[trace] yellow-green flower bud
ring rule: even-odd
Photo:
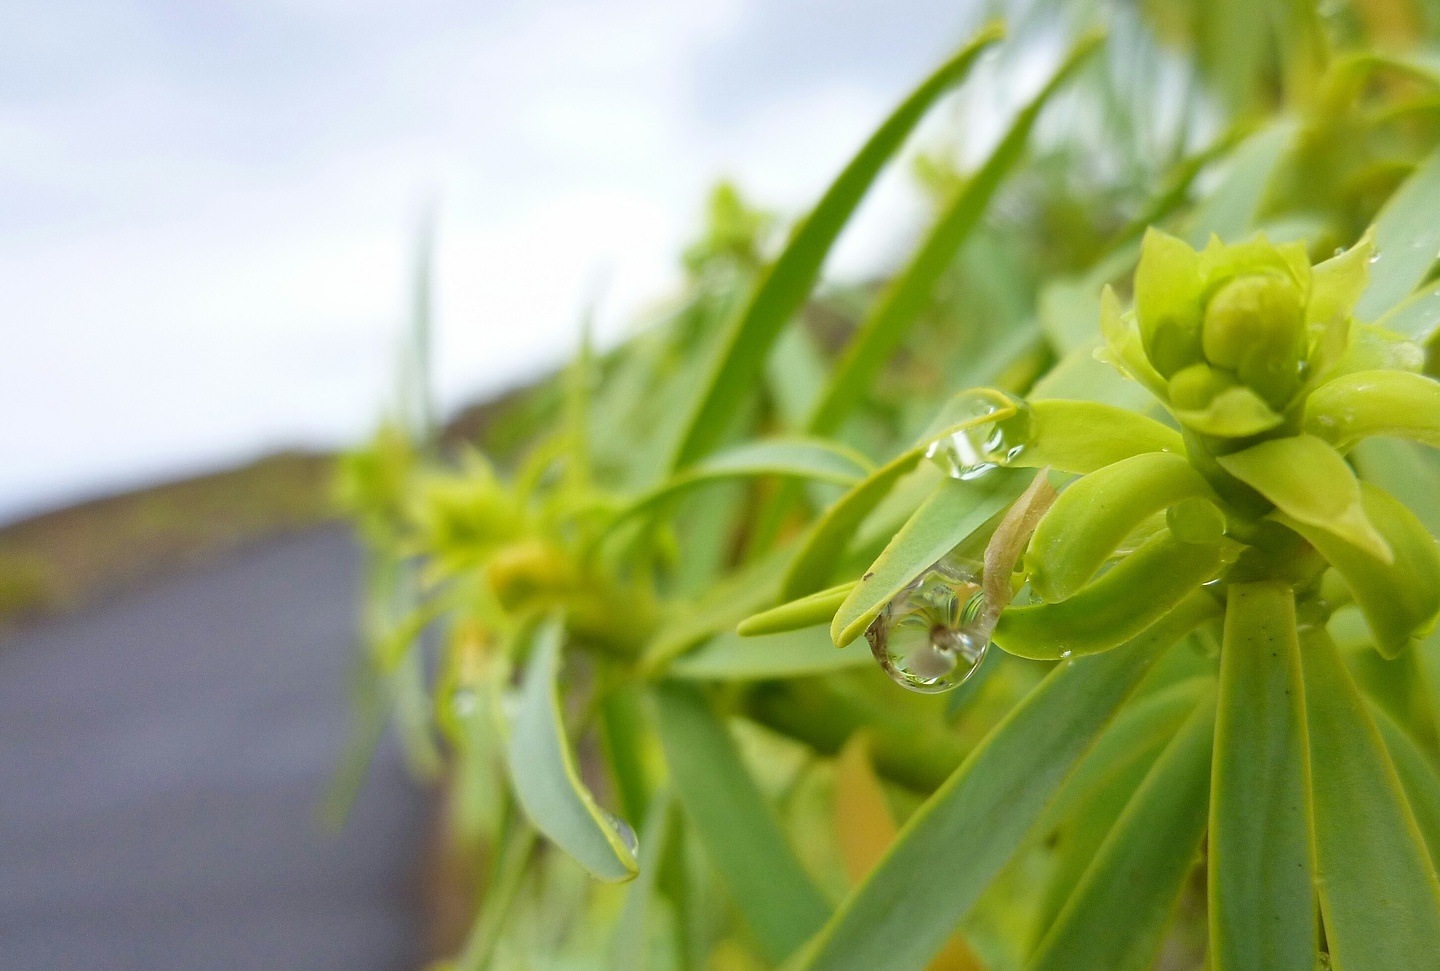
[[[1221,286],[1207,303],[1202,334],[1203,353],[1210,364],[1235,371],[1241,383],[1252,388],[1274,407],[1282,408],[1299,387],[1302,363],[1306,357],[1305,298],[1291,279],[1276,272],[1237,276]]]
[[[1201,304],[1202,280],[1199,255],[1182,240],[1151,228],[1145,236],[1135,279],[1135,310],[1140,333],[1147,356],[1158,373],[1167,379],[1178,371],[1201,360],[1201,332],[1203,309]]]
[[[1219,393],[1236,385],[1237,381],[1233,373],[1213,367],[1203,362],[1185,368],[1175,373],[1168,383],[1168,391],[1171,403],[1175,408],[1190,411],[1198,411],[1207,408]]]

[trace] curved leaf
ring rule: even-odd
[[[1283,583],[1233,584],[1229,590],[1223,643],[1210,812],[1208,893],[1211,961],[1215,971],[1314,971],[1317,931],[1311,876],[1310,822],[1308,813],[1309,757],[1293,591]]]
[[[857,641],[842,649],[835,648],[824,625],[759,636],[744,636],[732,632],[722,633],[672,662],[664,671],[670,677],[695,680],[752,680],[799,677],[873,664],[868,645]]]
[[[1376,370],[1352,372],[1320,385],[1309,396],[1305,405],[1304,427],[1307,432],[1319,436],[1344,453],[1366,437],[1385,436],[1413,440],[1440,447],[1440,383],[1430,377],[1406,371]]]
[[[655,694],[661,741],[676,793],[709,858],[726,883],[732,899],[766,957],[775,964],[785,959],[826,921],[830,907],[811,882],[777,824],[726,729],[700,693],[692,686],[670,682],[658,685]]]
[[[1349,465],[1339,453],[1322,439],[1308,434],[1269,440],[1246,449],[1215,458],[1222,469],[1257,491],[1291,519],[1330,533],[1385,562],[1391,561],[1392,551],[1367,516],[1361,500],[1359,483]]]
[[[1393,658],[1415,638],[1430,631],[1440,610],[1440,548],[1414,515],[1397,500],[1376,486],[1363,482],[1359,485],[1367,516],[1392,549],[1393,561],[1388,563],[1318,527],[1307,525],[1278,513],[1271,515],[1309,541],[1341,575],[1367,620],[1382,655]]]
[[[535,827],[597,878],[608,882],[633,879],[639,869],[631,829],[601,808],[581,780],[562,725],[557,686],[563,629],[557,621],[549,620],[537,630],[524,676],[509,738],[508,759],[516,796]]]
[[[1314,827],[1316,882],[1333,966],[1349,971],[1390,971],[1397,968],[1415,968],[1440,961],[1440,885],[1393,766],[1363,700],[1324,628],[1309,627],[1300,634],[1311,761],[1310,799]]]
[[[1035,659],[1056,659],[1108,651],[1145,629],[1219,571],[1222,561],[1220,545],[1187,544],[1176,539],[1165,528],[1095,581],[1064,601],[1012,607],[1001,614],[991,639],[1009,653]]]
[[[939,218],[905,270],[892,281],[853,336],[808,421],[807,428],[813,434],[833,433],[874,381],[915,320],[925,311],[937,284],[1004,179],[1023,154],[1029,135],[1047,102],[1103,42],[1103,34],[1091,33],[1080,39],[1035,98],[1021,110],[998,145],[977,172],[964,182],[954,200]]]
[[[1120,816],[1028,965],[1028,971],[1142,971],[1152,966],[1160,946],[1162,934],[1200,848],[1206,822],[1215,713],[1213,695],[1196,708],[1163,751]]]
[[[1160,653],[1216,611],[1208,597],[1195,597],[1123,647],[1102,655],[1060,663],[986,738],[935,794],[907,821],[896,841],[867,880],[855,890],[796,961],[793,971],[920,971],[1015,852],[1065,777],[1094,743]]]
[[[805,301],[833,244],[880,171],[932,105],[942,95],[965,78],[981,53],[1003,36],[1003,27],[992,23],[921,84],[882,124],[837,178],[813,210],[797,228],[785,250],[768,271],[744,312],[734,320],[715,364],[700,390],[671,466],[679,469],[699,459],[718,444],[733,415],[759,379],[767,353],[787,322]]]
[[[997,515],[1022,492],[1031,477],[1019,472],[997,469],[978,480],[947,479],[906,523],[844,600],[831,621],[831,634],[837,646],[843,646],[860,636],[888,602],[906,586]]]

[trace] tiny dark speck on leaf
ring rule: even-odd
[[[872,572],[866,572],[862,577],[862,581],[870,579],[874,575],[872,570]]]

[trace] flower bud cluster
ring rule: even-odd
[[[1151,229],[1145,238],[1135,278],[1133,311],[1122,315],[1113,293],[1105,294],[1105,330],[1110,358],[1133,376],[1147,384],[1187,428],[1204,435],[1231,438],[1252,436],[1280,425],[1322,374],[1331,369],[1350,344],[1351,309],[1364,287],[1373,246],[1369,236],[1328,262],[1312,267],[1303,243],[1274,245],[1262,235],[1228,246],[1215,238],[1199,253],[1179,238]]]

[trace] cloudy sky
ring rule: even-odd
[[[975,26],[966,0],[523,0],[0,0],[0,365],[0,519],[111,489],[234,462],[282,445],[346,443],[366,431],[384,405],[405,313],[407,274],[417,216],[431,199],[439,202],[437,382],[450,407],[550,367],[572,345],[581,302],[602,278],[601,333],[614,339],[637,310],[665,295],[678,279],[676,252],[696,228],[706,187],[730,174],[757,200],[792,213],[812,199],[893,103]],[[857,272],[892,259],[919,210],[903,175],[883,183],[832,261],[832,273]]]

